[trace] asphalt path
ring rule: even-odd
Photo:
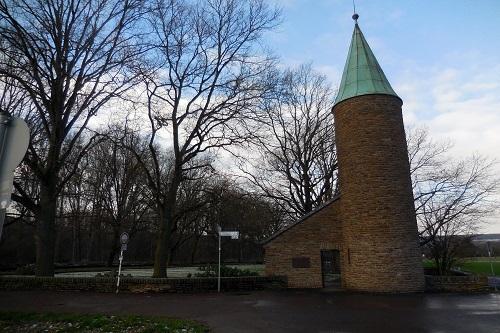
[[[162,294],[122,294],[83,292],[19,291],[0,291],[0,311],[18,311],[156,315],[189,319],[202,322],[214,332],[309,332],[496,332],[500,332],[500,293],[442,294],[436,293],[375,295],[325,290],[290,290],[283,291],[266,291],[243,293]]]

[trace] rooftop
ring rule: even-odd
[[[347,59],[344,69],[341,82],[339,87],[339,91],[334,104],[335,105],[347,99],[357,96],[373,94],[383,94],[392,95],[398,97],[392,88],[384,73],[362,33],[357,22],[359,15],[354,14],[355,26]]]

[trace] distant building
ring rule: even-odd
[[[358,15],[354,14],[355,25],[351,43],[338,94],[333,107],[339,168],[339,196],[264,241],[267,274],[286,275],[291,288],[317,288],[333,285],[338,285],[350,290],[374,292],[424,292],[425,286],[414,206],[402,112],[402,101],[393,90],[357,24]]]

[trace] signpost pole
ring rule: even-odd
[[[122,249],[119,258],[119,267],[117,279],[117,288],[116,293],[120,292],[119,291],[119,287],[120,281],[121,270],[123,257],[123,251]]]
[[[121,250],[119,258],[119,267],[117,279],[117,288],[116,293],[120,292],[119,291],[119,289],[121,270],[123,258],[123,251],[127,250],[127,245],[129,238],[129,234],[126,232],[122,232],[122,233],[120,236]]]
[[[220,280],[221,262],[221,228],[219,225],[218,230],[218,292],[220,292]]]
[[[2,234],[2,233],[6,215],[6,208],[0,208],[0,239]]]
[[[222,231],[220,225],[218,228],[218,292],[220,292],[220,280],[221,274],[220,276],[221,268],[221,237],[224,236],[228,236],[232,238],[230,239],[238,239],[239,235],[239,231]]]
[[[489,260],[491,268],[492,275],[495,291],[497,291],[497,285],[495,276],[494,269],[491,256],[490,243],[490,241],[487,241],[488,252]]]
[[[6,128],[9,121],[8,117],[0,113],[0,160],[4,157],[3,155],[4,141],[6,134]],[[0,240],[1,238],[6,212],[6,207],[0,207]],[[2,174],[3,170],[0,170],[0,174]],[[2,180],[0,179],[0,181],[4,181]],[[1,163],[0,166],[1,168]]]

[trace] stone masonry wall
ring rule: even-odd
[[[286,230],[277,237],[264,244],[265,251],[266,275],[283,275],[287,276],[289,288],[322,288],[321,250],[341,250],[341,224],[338,215],[338,211],[339,199],[322,207],[299,221],[294,225]],[[342,259],[343,255],[341,251],[341,268],[343,265]]]
[[[38,290],[73,291],[116,292],[117,278],[77,277],[34,277],[4,276],[0,278],[0,290]],[[149,292],[178,293],[217,291],[217,278],[167,278],[161,279],[121,277],[119,291],[124,292],[144,293]],[[221,291],[248,291],[268,289],[286,289],[286,278],[276,276],[274,277],[221,277]]]
[[[488,289],[488,277],[484,276],[429,276],[425,275],[426,285],[426,291],[433,292],[465,292],[484,291]]]
[[[343,228],[343,248],[348,262],[342,266],[346,289],[375,292],[416,292],[424,290],[425,284],[418,238],[404,128],[401,109],[402,101],[395,96],[383,95],[362,95],[342,101],[333,108],[339,169],[339,188],[341,200],[341,216]]]

